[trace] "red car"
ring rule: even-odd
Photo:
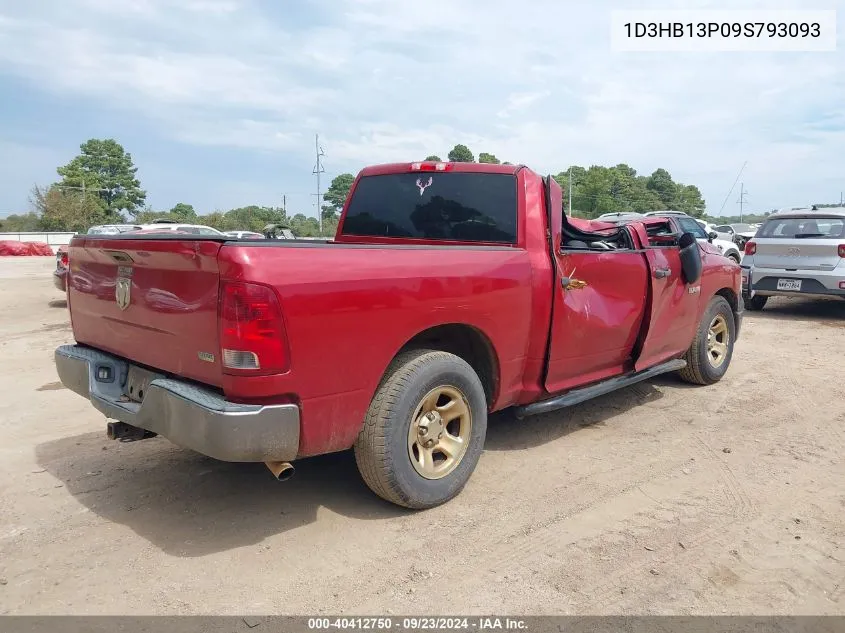
[[[280,480],[291,476],[295,459],[353,448],[362,478],[377,495],[406,508],[430,508],[454,498],[469,480],[483,449],[489,413],[513,407],[517,418],[560,409],[670,371],[694,385],[719,382],[729,367],[742,316],[740,267],[688,233],[679,233],[669,219],[656,217],[621,225],[573,220],[562,214],[562,192],[557,183],[522,166],[423,162],[368,167],[358,175],[345,205],[334,241],[275,240],[239,241],[227,237],[138,234],[74,237],[70,247],[69,302],[76,345],[59,346],[54,355],[60,380],[109,418],[109,437],[134,440],[157,435],[222,461],[265,462]]]
[[[53,273],[53,281],[56,288],[64,293],[66,292],[66,284],[68,269],[68,246],[63,245],[58,247],[56,254],[56,267]]]

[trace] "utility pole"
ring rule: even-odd
[[[569,173],[568,195],[569,199],[568,211],[569,211],[568,215],[571,217],[573,212],[572,207],[572,182],[571,165],[568,171]]]
[[[739,198],[737,202],[740,206],[740,223],[742,223],[743,217],[743,208],[746,201],[745,198],[748,192],[744,188],[744,181],[741,185],[741,190]]]
[[[326,155],[319,144],[319,138],[318,134],[315,134],[316,163],[312,173],[316,175],[317,186],[316,201],[318,222],[321,235],[322,235],[322,218],[321,199],[320,178],[320,174],[325,173],[322,162],[322,158]]]

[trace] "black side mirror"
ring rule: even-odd
[[[710,231],[708,234],[708,241],[712,242],[713,240],[718,238],[718,234],[714,231]]]
[[[692,233],[686,232],[680,236],[678,243],[680,248],[680,259],[682,268],[682,272],[685,283],[692,284],[696,282],[700,279],[702,271],[702,257],[698,242]]]

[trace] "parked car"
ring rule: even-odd
[[[744,306],[750,310],[762,310],[771,296],[832,297],[845,298],[845,206],[815,210],[794,210],[772,213],[762,225],[753,240],[746,243],[742,267]]]
[[[612,212],[610,213],[606,213],[594,218],[599,221],[618,222],[646,217],[642,214],[637,212]]]
[[[719,253],[739,264],[741,260],[741,254],[736,244],[730,241],[718,239],[713,231],[709,233],[704,229],[703,222],[683,212],[671,211],[646,212],[645,217],[650,218],[664,218],[670,220],[672,230],[680,233],[688,232],[695,236],[699,243],[703,244],[707,243],[717,248]]]
[[[224,235],[238,239],[266,239],[264,234],[252,231],[227,231]]]
[[[197,235],[224,237],[224,233],[212,227],[204,225],[175,222],[171,220],[156,220],[149,224],[141,225],[133,232],[142,231],[150,232],[151,231],[174,231]]]
[[[740,263],[742,259],[742,252],[738,247],[735,242],[728,240],[720,239],[718,234],[714,229],[713,225],[697,218],[696,221],[703,230],[707,240],[719,249],[722,254],[732,259],[737,263]],[[697,237],[701,238],[700,233]]]
[[[294,459],[352,449],[365,484],[387,501],[410,508],[429,508],[452,499],[465,486],[483,451],[488,413],[513,407],[517,418],[564,408],[662,374],[676,371],[685,382],[710,386],[727,373],[742,317],[740,269],[689,233],[651,231],[647,224],[666,224],[658,217],[619,226],[571,220],[562,214],[562,190],[555,181],[521,166],[422,162],[366,167],[355,179],[333,242],[286,240],[236,243],[225,236],[141,234],[75,237],[70,245],[69,303],[75,344],[59,346],[54,355],[60,381],[112,421],[106,426],[110,437],[136,441],[156,434],[213,458],[237,462],[264,462],[277,479],[290,477]],[[147,300],[151,291],[167,297],[166,303]]]
[[[92,235],[120,234],[130,231],[140,230],[143,226],[134,224],[108,224],[106,225],[99,225],[93,226],[88,229],[87,234]]]
[[[718,225],[714,227],[714,231],[718,234],[718,239],[732,241],[737,244],[738,248],[743,249],[746,242],[755,236],[756,231],[750,224],[736,223],[738,224]]]
[[[68,258],[68,246],[62,245],[56,249],[56,267],[53,273],[53,278],[54,286],[64,294],[66,291],[66,281],[69,261]]]
[[[263,232],[264,236],[268,239],[280,239],[293,240],[298,239],[287,224],[280,224],[269,224],[264,227]],[[299,238],[303,240],[308,238]]]

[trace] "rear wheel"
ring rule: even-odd
[[[427,509],[449,501],[462,490],[475,468],[482,452],[487,426],[487,402],[481,381],[470,365],[455,355],[440,351],[415,350],[399,355],[390,366],[370,405],[364,424],[354,446],[356,461],[364,481],[377,495],[395,504],[414,509]]]
[[[694,339],[684,358],[688,366],[679,372],[680,377],[687,382],[700,385],[707,385],[716,383],[725,375],[731,360],[735,337],[735,321],[733,311],[727,300],[720,296],[714,296],[708,305],[700,322]]]
[[[753,311],[761,311],[767,303],[768,296],[755,295],[755,296],[749,298],[747,297],[743,298],[744,306],[746,310]]]
[[[735,263],[739,264],[741,260],[739,254],[731,252],[728,256],[728,258],[732,259]]]

